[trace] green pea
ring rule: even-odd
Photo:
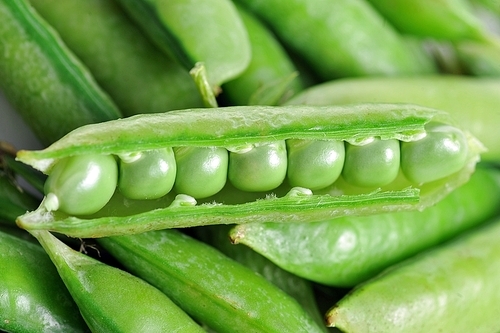
[[[173,151],[171,147],[162,149],[150,150],[138,153],[137,157],[132,160],[125,158],[121,158],[120,163],[120,171],[118,183],[118,187],[121,193],[126,197],[132,199],[155,199],[163,196],[170,192],[174,185],[176,173],[176,164]],[[135,156],[132,153],[131,157]]]
[[[231,183],[238,189],[251,192],[266,191],[274,189],[280,185],[284,180],[286,176],[287,166],[287,161],[286,142],[284,140],[252,147],[250,150],[245,150],[241,152],[230,151],[228,177]]]
[[[400,164],[400,149],[398,140],[382,140],[375,138],[372,142],[362,145],[354,145],[347,143],[346,148],[345,164],[342,174],[346,181],[354,185],[365,187],[374,187],[387,185],[393,181],[398,175]]]
[[[228,153],[226,149],[215,147],[176,147],[174,150],[177,167],[177,174],[175,182],[175,190],[179,193],[186,194],[196,198],[205,198],[215,194],[223,188],[227,180],[228,158]]]
[[[91,154],[72,156],[62,159],[54,166],[49,175],[45,184],[45,189],[46,197],[44,201],[45,208],[50,211],[55,210],[60,210],[68,214],[75,215],[85,215],[94,213],[101,209],[110,199],[114,192],[117,184],[118,174],[118,169],[116,161],[112,155]]]
[[[467,154],[467,140],[463,132],[452,126],[440,123],[432,123],[426,126],[427,135],[423,138],[417,141],[401,143],[401,168],[407,179],[417,184],[430,182],[450,175],[456,172],[462,168],[465,162]]]
[[[287,139],[288,164],[287,177],[291,186],[296,186],[305,187],[314,190],[321,189],[333,184],[340,175],[343,168],[345,156],[345,149],[343,141],[329,140],[305,140]]]

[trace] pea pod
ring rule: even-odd
[[[389,25],[382,18],[372,7],[364,1],[354,0],[271,0],[267,1],[249,0],[236,0],[241,4],[253,12],[271,28],[285,45],[306,60],[309,66],[325,81],[342,77],[377,75],[410,75],[436,72],[432,62],[427,57],[423,62],[421,57],[415,55],[415,49],[408,47],[402,37]]]
[[[22,333],[41,332],[90,332],[80,314],[76,305],[71,297],[46,253],[39,245],[19,238],[0,231],[0,283],[0,330],[8,332]]]
[[[223,94],[232,105],[275,105],[291,97],[304,88],[305,84],[301,74],[292,61],[290,57],[277,38],[255,15],[238,4],[236,7],[248,33],[251,49],[252,56],[248,67],[236,78],[225,83],[222,88]]]
[[[94,123],[118,118],[122,115],[111,99],[97,84],[86,67],[72,53],[61,40],[57,34],[34,10],[25,0],[15,0],[0,2],[0,19],[2,23],[0,29],[0,88],[5,94],[7,98],[42,142],[47,145],[58,139],[68,132],[84,124]]]
[[[422,0],[368,0],[386,19],[402,32],[406,34],[412,34],[423,37],[429,37],[454,41],[472,40],[483,41],[491,39],[481,22],[476,16],[470,3],[466,0],[448,0],[444,1]]]
[[[307,280],[286,271],[282,269],[260,254],[245,246],[236,246],[230,243],[228,235],[232,225],[219,225],[215,226],[209,226],[195,229],[195,233],[197,238],[214,247],[223,253],[227,256],[248,267],[253,271],[259,274],[297,300],[306,312],[317,322],[320,327],[324,327],[324,321],[319,311],[312,284]],[[325,332],[327,331],[325,326]]]
[[[160,112],[202,106],[202,101],[187,70],[174,60],[169,58],[152,44],[116,2],[111,0],[93,0],[87,1],[73,0],[61,2],[54,0],[29,0],[40,15],[55,28],[65,43],[91,71],[96,80],[111,96],[125,116],[141,113]]]
[[[498,199],[500,195],[500,172],[494,168],[478,168],[468,183],[458,188],[437,204],[422,211],[398,212],[368,216],[346,217],[321,222],[288,224],[278,223],[253,223],[236,226],[231,230],[230,235],[233,242],[248,246],[289,272],[318,283],[340,287],[352,287],[374,276],[389,266],[451,238],[464,231],[484,222],[498,213]]]
[[[212,247],[183,234],[177,230],[160,230],[140,234],[99,239],[99,243],[121,262],[129,270],[160,289],[195,319],[220,333],[228,332],[284,332],[303,333],[324,332],[307,314],[293,298],[248,268],[227,257]]]
[[[326,313],[326,319],[329,326],[336,326],[344,332],[396,332],[400,333],[413,332],[450,332],[455,331],[486,332],[497,332],[499,327],[497,306],[500,295],[498,284],[500,277],[500,244],[498,240],[500,236],[500,220],[496,218],[493,223],[434,249],[411,258],[392,267],[373,279],[356,287],[353,291],[342,299]]]
[[[202,62],[206,69],[207,84],[215,96],[219,93],[221,84],[239,75],[248,65],[251,56],[250,45],[245,28],[234,6],[230,0],[191,1],[187,2],[181,0],[169,1],[147,0],[120,0],[119,2],[123,7],[145,32],[162,50],[171,55],[189,70],[193,69],[197,63]]]
[[[448,112],[461,128],[467,129],[483,143],[488,150],[481,154],[482,159],[486,161],[500,161],[500,138],[497,126],[500,122],[500,115],[497,111],[500,107],[500,80],[493,78],[483,78],[449,75],[437,76],[432,75],[407,78],[354,78],[331,81],[311,87],[300,93],[285,104],[292,105],[339,105],[370,102],[375,103],[411,103],[439,109]]]
[[[267,145],[271,148],[262,161],[249,160],[248,163],[281,164],[280,156],[286,157],[286,153],[277,155],[269,143],[287,139],[328,140],[341,140],[356,144],[362,144],[376,137],[383,140],[394,139],[405,141],[415,141],[425,136],[427,123],[447,119],[444,112],[412,105],[365,104],[346,107],[313,107],[299,106],[279,107],[257,106],[238,106],[215,109],[197,109],[174,111],[162,114],[148,114],[82,127],[46,149],[39,151],[19,151],[17,159],[49,174],[61,160],[91,154],[123,155],[164,147],[220,147],[239,155]],[[230,183],[216,195],[203,200],[197,206],[194,198],[172,191],[160,199],[151,201],[126,199],[118,192],[100,211],[76,216],[69,215],[48,205],[52,200],[45,199],[40,208],[19,218],[17,224],[26,229],[47,229],[78,237],[98,237],[142,232],[147,230],[202,225],[276,221],[276,222],[319,221],[342,215],[363,214],[404,209],[419,209],[437,202],[454,188],[467,181],[477,162],[482,145],[463,131],[455,147],[460,156],[467,156],[464,164],[456,165],[446,177],[425,184],[415,184],[408,181],[401,175],[389,185],[378,188],[353,186],[340,178],[330,186],[314,192],[306,188],[291,188],[286,182],[269,192],[249,192],[235,189]],[[76,163],[75,169],[67,170],[68,174],[79,173]],[[61,193],[58,198],[62,200],[67,196]],[[254,176],[242,173],[241,178]],[[82,195],[93,195],[82,191]],[[68,207],[74,204],[68,201]]]
[[[126,272],[98,261],[70,248],[46,231],[38,231],[32,233],[40,242],[50,257],[58,272],[78,306],[85,320],[93,332],[136,332],[140,331],[155,332],[172,332],[176,331],[189,332],[205,332],[194,321],[181,310],[166,296],[157,289],[138,278]]]

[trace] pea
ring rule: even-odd
[[[215,147],[207,147],[203,148],[197,147],[176,147],[174,150],[177,167],[177,175],[175,181],[175,190],[179,193],[186,194],[196,198],[204,198],[215,194],[223,188],[226,182],[228,165],[228,153],[226,149]]]
[[[131,161],[126,158],[120,158],[119,169],[118,189],[126,197],[132,199],[155,199],[164,196],[173,188],[176,172],[176,166],[173,149],[169,147],[164,149],[150,150],[138,153],[135,153],[139,155]]]
[[[401,168],[405,176],[411,181],[415,183],[427,183],[450,175],[458,171],[466,160],[467,152],[467,148],[466,139],[463,133],[454,127],[445,124],[437,123],[432,123],[426,126],[426,136],[419,140],[411,142],[401,142]]]
[[[297,140],[289,139],[287,141],[288,163],[287,178],[291,186],[305,187],[314,190],[321,189],[333,184],[340,175],[344,166],[345,152],[344,144],[342,141],[328,140]]]
[[[253,192],[272,190],[280,185],[285,180],[287,168],[286,142],[283,140],[271,143],[259,145],[248,150],[238,152],[234,151],[230,151],[229,163],[228,178],[235,187],[241,190]]]
[[[360,145],[346,144],[345,163],[342,174],[346,181],[356,186],[371,187],[383,186],[392,182],[398,175],[400,164],[400,152],[399,141],[395,140],[382,140],[375,138],[371,143]]]
[[[465,183],[475,168],[482,146],[473,136],[464,133],[467,140],[466,158],[459,171],[434,182],[422,184],[413,184],[400,174],[399,158],[393,158],[389,168],[384,164],[388,144],[392,155],[399,154],[399,141],[415,141],[425,135],[425,124],[433,121],[447,123],[446,114],[438,110],[407,104],[359,104],[346,106],[289,106],[281,107],[259,106],[241,106],[179,110],[160,114],[144,114],[109,122],[84,126],[74,131],[47,148],[39,151],[21,151],[16,155],[19,160],[47,173],[60,161],[69,156],[104,154],[125,156],[129,153],[173,147],[177,168],[174,192],[147,204],[148,208],[138,209],[138,205],[124,204],[125,200],[111,200],[102,211],[90,217],[61,214],[46,214],[46,207],[25,214],[17,219],[17,224],[26,229],[49,229],[77,237],[89,236],[96,237],[135,233],[156,229],[230,223],[240,224],[265,220],[282,222],[319,221],[341,216],[404,210],[420,209],[436,203],[457,187]],[[344,179],[356,172],[344,162],[344,177],[340,177],[332,186],[315,191],[302,187],[291,187],[285,181],[288,168],[286,140],[332,141],[347,142],[353,146],[374,137],[383,144],[382,152],[372,151],[358,159],[363,166],[368,158],[379,159],[376,172],[367,167],[368,177],[359,184],[363,186],[373,185],[371,176],[391,185],[374,192],[372,188],[354,186]],[[53,194],[47,193],[44,206],[54,210]],[[184,194],[180,198],[192,198],[179,200],[174,194]],[[399,176],[392,182],[391,173]],[[225,186],[228,178],[232,186]],[[79,201],[70,197],[72,204]],[[217,167],[212,168],[213,160]]]
[[[78,155],[65,158],[59,161],[54,166],[49,175],[45,184],[45,189],[46,197],[43,204],[48,211],[60,210],[68,214],[81,215],[93,214],[103,207],[109,201],[115,190],[118,178],[118,170],[116,162],[113,156],[109,155],[95,154],[88,155]]]

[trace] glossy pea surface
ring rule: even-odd
[[[242,152],[230,152],[230,157],[228,175],[229,179],[234,186],[240,190],[252,192],[272,190],[280,185],[284,180],[286,176],[287,166],[287,159],[286,142],[284,140],[262,145],[252,148],[248,151]]]
[[[424,183],[433,181],[452,174],[460,169],[465,162],[467,154],[467,140],[463,133],[454,127],[445,124],[437,123],[432,123],[426,126],[427,134],[424,138],[411,142],[401,142],[401,168],[405,176],[411,181],[415,183]]]
[[[375,138],[372,142],[362,145],[353,145],[346,142],[346,153],[344,169],[342,173],[346,181],[354,185],[365,187],[373,187],[386,185],[392,182],[398,175],[400,164],[400,149],[398,140],[382,140]]]
[[[126,197],[132,199],[155,199],[163,196],[170,192],[174,185],[176,173],[176,164],[173,149],[169,147],[164,149],[150,150],[139,153],[137,159],[132,156],[130,161],[126,158],[120,159],[120,162],[118,187],[121,193]]]
[[[227,178],[228,160],[228,153],[226,149],[217,147],[176,147],[174,151],[177,164],[177,174],[175,184],[175,188],[177,192],[189,195],[195,198],[204,198],[215,194],[221,190],[226,183]]]
[[[287,177],[291,186],[297,186],[304,187],[315,190],[324,188],[334,183],[340,175],[344,166],[345,152],[344,144],[342,141],[330,140],[295,140],[291,139],[287,140],[288,164]]]
[[[100,209],[109,201],[115,190],[117,184],[118,174],[118,169],[117,164],[113,156],[109,155],[93,154],[86,155],[78,155],[62,159],[55,165],[47,179],[45,185],[46,201],[45,205],[48,210],[60,210],[68,214],[83,215],[91,214],[96,212]]]

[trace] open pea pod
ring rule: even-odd
[[[150,230],[230,223],[320,221],[340,216],[378,213],[399,210],[422,209],[438,201],[458,186],[466,182],[473,171],[483,147],[474,137],[451,124],[445,112],[409,104],[357,104],[359,105],[314,107],[308,106],[242,106],[172,111],[162,114],[145,114],[79,128],[44,150],[18,152],[17,159],[49,175],[45,187],[45,197],[39,208],[18,218],[18,225],[28,230],[46,229],[77,237],[98,237],[139,233]],[[157,193],[158,188],[163,188],[165,193]]]

